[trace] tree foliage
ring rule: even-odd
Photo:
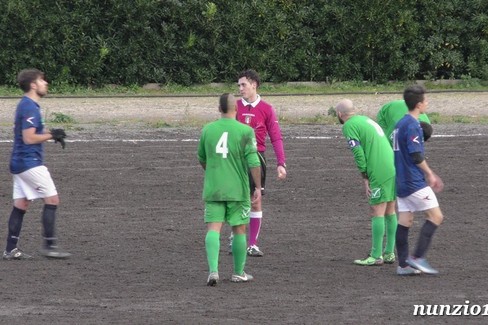
[[[276,82],[287,81],[364,80],[374,81],[474,77],[488,80],[488,2],[484,0],[374,0],[366,1],[344,0],[260,0],[238,1],[216,0],[5,0],[0,2],[0,45],[0,84],[14,84],[16,75],[22,68],[35,67],[45,71],[50,81],[59,84],[76,84],[98,86],[106,84],[120,84],[125,85],[153,83],[189,85],[202,83],[235,81],[237,73],[246,68],[253,68],[259,71],[263,80]]]

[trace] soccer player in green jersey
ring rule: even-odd
[[[398,121],[404,117],[405,115],[409,113],[408,108],[404,100],[395,100],[387,103],[381,107],[377,114],[376,118],[377,122],[382,128],[391,144],[392,142],[392,133]],[[433,131],[429,117],[424,113],[419,115],[418,121],[420,121],[421,125],[424,135],[424,141],[427,141],[431,136]]]
[[[395,239],[397,224],[397,218],[395,210],[395,172],[393,151],[381,127],[374,121],[367,116],[357,115],[352,101],[344,98],[336,107],[337,117],[343,126],[342,131],[354,156],[355,162],[362,176],[370,209],[372,236],[372,246],[369,256],[364,259],[354,260],[355,264],[368,266],[386,263],[391,264],[395,262]],[[386,243],[383,255],[383,238],[386,232]]]
[[[232,247],[234,266],[234,273],[231,278],[231,282],[247,282],[253,279],[251,275],[244,272],[247,254],[246,226],[249,222],[251,206],[249,179],[249,170],[253,179],[255,186],[252,199],[253,202],[261,198],[261,169],[257,151],[256,139],[252,128],[236,120],[237,107],[235,97],[231,94],[223,94],[220,98],[219,109],[222,117],[218,120],[208,124],[203,128],[198,147],[198,158],[205,172],[203,191],[203,199],[205,203],[204,221],[207,225],[205,244],[209,269],[209,275],[206,285],[215,286],[219,280],[218,268],[220,245],[220,234],[223,223],[227,222],[232,228],[234,236]]]

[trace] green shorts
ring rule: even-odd
[[[369,205],[376,205],[382,203],[393,201],[396,199],[396,191],[395,178],[394,176],[380,185],[374,184],[370,184],[371,191],[371,195],[369,198]]]
[[[227,222],[231,226],[236,226],[240,225],[249,224],[251,205],[250,200],[245,201],[209,201],[205,202],[204,220],[206,223],[213,222]]]

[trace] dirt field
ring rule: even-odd
[[[62,100],[45,98],[42,107],[75,115],[82,127],[72,130],[66,150],[52,143],[46,144],[46,162],[60,191],[61,203],[58,220],[60,244],[74,255],[69,261],[44,260],[37,252],[41,242],[40,229],[41,202],[34,202],[25,219],[19,247],[36,257],[31,261],[1,261],[2,307],[0,311],[0,323],[39,324],[457,324],[486,324],[488,316],[426,317],[412,316],[416,304],[488,305],[488,276],[486,211],[487,185],[486,180],[488,125],[435,125],[435,135],[427,144],[428,163],[444,180],[446,188],[438,197],[446,219],[436,234],[428,258],[441,272],[439,276],[399,277],[395,275],[396,264],[377,267],[359,267],[352,264],[353,259],[365,257],[370,247],[370,231],[361,179],[338,126],[288,126],[283,128],[289,176],[285,182],[276,181],[273,169],[269,170],[260,245],[266,256],[248,259],[247,271],[255,276],[255,282],[246,284],[230,284],[232,261],[226,250],[228,227],[224,231],[220,261],[221,284],[214,288],[206,287],[207,269],[204,246],[205,227],[202,221],[203,207],[201,196],[203,173],[196,159],[197,140],[200,130],[195,128],[147,128],[144,124],[123,122],[142,118],[177,119],[203,106],[211,119],[215,99],[184,99],[160,106],[163,99],[145,99],[134,106],[131,100],[108,99],[104,100],[80,99]],[[11,148],[9,127],[2,116],[0,150],[4,168],[0,170],[1,196],[0,242],[5,242],[7,222],[11,207],[11,181],[7,166]],[[453,94],[444,104],[488,116],[487,94],[468,95]],[[278,108],[292,114],[300,114],[295,98],[272,97],[270,101],[281,103]],[[333,106],[338,98],[319,97],[314,109],[303,109],[303,113],[315,114],[323,107]],[[358,96],[357,100],[367,111],[380,106],[377,96]],[[12,110],[17,100],[0,100],[0,111]],[[412,248],[423,218],[419,214],[410,239]],[[431,96],[431,110],[441,109]],[[272,167],[275,159],[269,148],[268,158]]]
[[[205,120],[209,121],[218,118],[217,102],[216,97],[143,97],[111,98],[48,98],[43,99],[42,107],[51,118],[53,113],[62,113],[74,118],[79,123],[98,123],[149,122],[165,121],[170,124],[194,120]],[[335,106],[341,99],[346,97],[352,99],[362,115],[375,116],[379,108],[388,101],[401,98],[401,94],[383,94],[369,95],[359,94],[357,95],[286,96],[275,96],[265,97],[275,108],[279,116],[293,120],[299,117],[312,117],[318,114],[327,114],[329,108]],[[488,92],[474,92],[470,93],[429,93],[429,112],[436,112],[445,115],[486,116],[488,112]],[[0,99],[0,121],[11,121],[12,111],[15,108],[18,98],[11,99]]]

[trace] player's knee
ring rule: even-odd
[[[413,214],[409,213],[404,213],[400,212],[398,216],[398,224],[408,228],[412,227],[413,223]]]
[[[58,206],[60,202],[58,194],[54,196],[44,198],[44,202],[45,204],[54,205]]]
[[[429,220],[433,223],[438,226],[443,222],[444,218],[445,217],[441,214],[438,214],[431,216],[427,219]]]
[[[15,201],[14,199],[14,204],[13,204],[15,208],[25,211],[28,209],[29,205],[29,201],[25,199],[16,199]]]
[[[400,221],[399,219],[398,224],[408,228],[411,228],[413,225],[413,220],[406,220]]]
[[[235,234],[246,234],[246,225],[244,224],[245,225],[241,225],[233,226],[232,228],[232,232]]]
[[[426,211],[426,214],[427,220],[431,221],[433,223],[438,226],[443,222],[444,217],[439,207],[435,207],[437,208],[433,208]]]

